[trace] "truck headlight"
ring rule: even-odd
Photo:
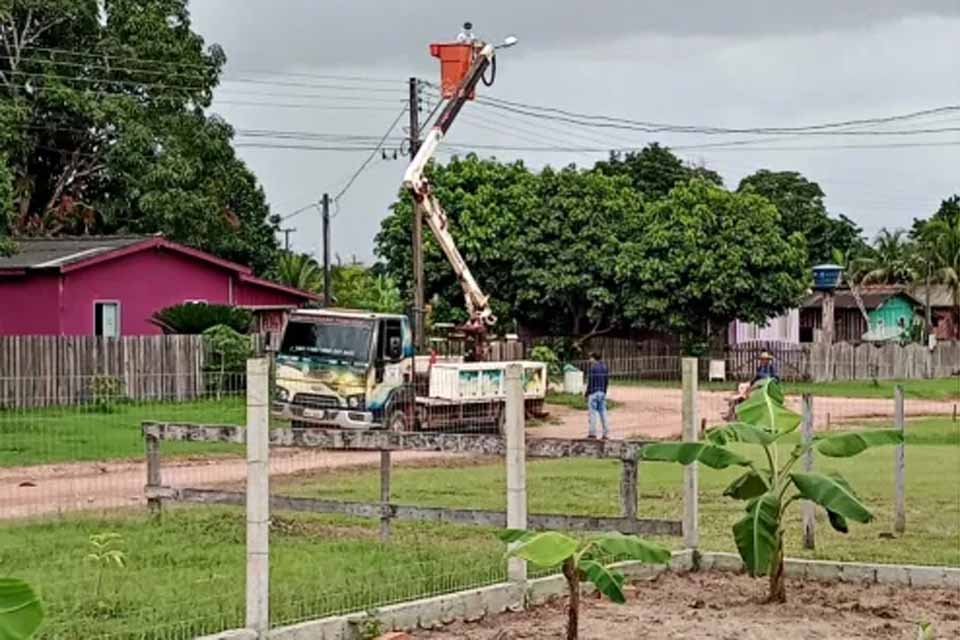
[[[347,397],[347,404],[349,408],[362,408],[364,401],[364,395],[353,395]]]
[[[289,391],[285,388],[278,385],[275,388],[276,399],[281,402],[285,402],[289,401],[290,395]]]

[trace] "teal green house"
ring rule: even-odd
[[[910,295],[901,292],[889,297],[876,307],[868,311],[869,323],[869,329],[863,337],[866,340],[874,340],[878,341],[899,339],[908,333],[918,317],[917,310],[922,305]]]

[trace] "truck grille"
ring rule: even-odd
[[[293,403],[299,405],[314,408],[321,408],[338,407],[339,403],[336,397],[331,396],[307,393],[296,393],[293,398]]]

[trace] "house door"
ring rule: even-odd
[[[109,337],[118,337],[120,333],[119,302],[94,302],[95,320],[94,332],[96,336]]]

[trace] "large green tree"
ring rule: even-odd
[[[732,193],[703,180],[694,180],[676,188],[667,197],[647,207],[630,237],[623,245],[618,264],[626,317],[636,325],[672,332],[679,336],[685,353],[700,354],[706,349],[711,337],[718,335],[735,319],[760,323],[798,304],[810,281],[803,239],[798,233],[784,238],[781,232],[781,217],[776,208],[761,196],[751,193]]]
[[[616,274],[616,263],[626,231],[635,228],[643,207],[642,199],[625,176],[610,177],[595,171],[584,171],[569,167],[560,171],[545,169],[538,175],[536,206],[526,212],[530,216],[518,230],[524,245],[516,256],[511,275],[517,284],[517,305],[522,317],[536,319],[563,335],[588,336],[616,328],[622,318],[622,299]]]
[[[513,264],[524,247],[522,236],[531,211],[537,204],[536,176],[520,162],[504,164],[492,159],[480,159],[472,154],[462,158],[453,158],[448,164],[430,163],[427,175],[448,216],[448,227],[467,263],[484,291],[490,296],[493,309],[503,323],[515,317],[514,310],[518,296],[518,283],[513,276]],[[402,191],[392,207],[392,213],[383,220],[375,241],[375,252],[380,261],[380,268],[396,282],[409,300],[412,284],[411,232],[412,218],[411,197]],[[433,316],[436,321],[466,321],[462,291],[447,261],[429,230],[424,228],[424,260],[425,288],[428,299],[433,301]]]
[[[226,58],[219,46],[208,46],[192,29],[185,0],[8,0],[0,6],[0,105],[0,152],[5,153],[14,188],[13,211],[7,224],[16,235],[138,232],[162,232],[170,238],[265,271],[276,258],[277,244],[262,189],[231,147],[232,128],[206,111]]]
[[[781,232],[785,238],[795,233],[803,234],[808,246],[808,261],[811,266],[833,260],[836,251],[842,254],[857,253],[865,249],[860,228],[842,213],[838,218],[830,217],[823,201],[825,194],[817,183],[809,180],[796,171],[772,171],[763,169],[742,179],[737,190],[742,193],[750,192],[761,195],[775,205],[781,215]]]
[[[360,263],[332,267],[331,280],[332,296],[339,308],[360,309],[383,313],[402,313],[405,306],[400,290],[391,277],[368,268]]]
[[[608,160],[596,162],[595,169],[606,175],[619,175],[628,177],[636,190],[649,202],[664,197],[677,185],[684,184],[693,178],[700,178],[722,187],[722,180],[718,173],[704,167],[693,167],[686,165],[668,148],[654,142],[637,152],[613,152]]]

